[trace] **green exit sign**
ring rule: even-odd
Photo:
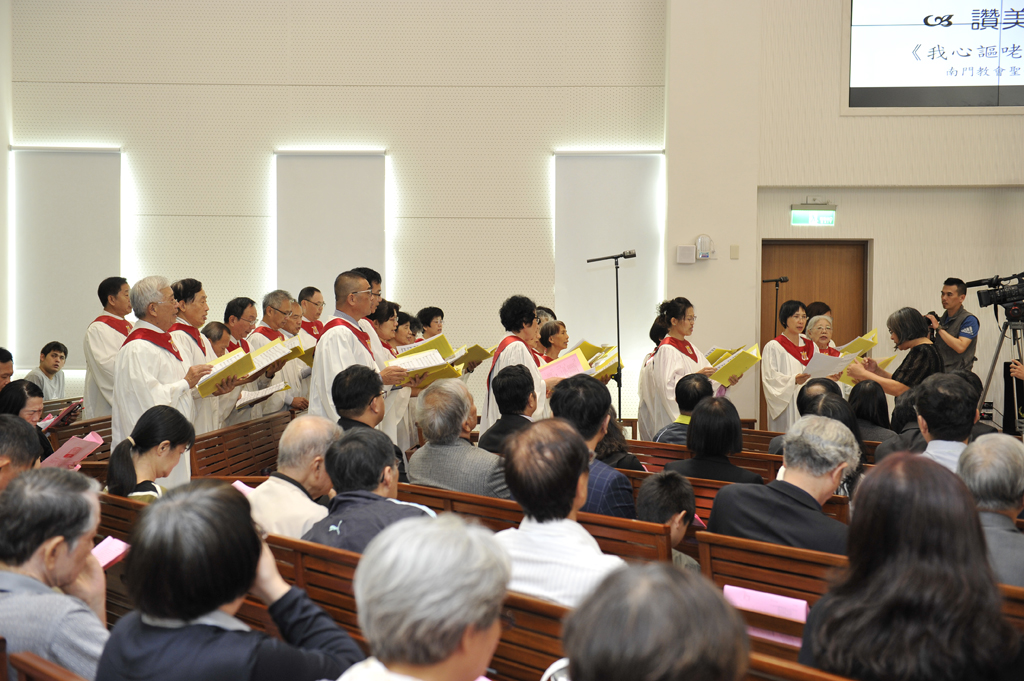
[[[828,205],[793,205],[791,208],[791,226],[822,227],[831,226],[835,226],[836,206]]]

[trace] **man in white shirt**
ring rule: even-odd
[[[180,353],[190,366],[210,364],[216,360],[217,356],[208,340],[200,331],[200,327],[205,323],[209,309],[207,296],[200,281],[193,279],[182,279],[171,285],[179,310],[175,323],[171,326],[170,333]],[[239,382],[232,376],[221,382],[213,393],[205,398],[201,396],[198,388],[193,388],[191,394],[194,401],[193,425],[197,436],[223,427],[227,409],[235,404],[228,398],[222,400],[221,396],[229,395]]]
[[[297,418],[289,424],[282,435],[279,446],[276,470],[267,481],[257,487],[248,497],[254,520],[268,533],[300,539],[318,521],[327,516],[328,508],[314,501],[330,492],[332,484],[325,466],[325,455],[330,445],[342,436],[342,429],[329,420],[320,417],[305,415]]]
[[[973,427],[980,417],[977,407],[979,395],[963,378],[952,374],[932,374],[918,386],[915,398],[915,408],[918,414],[917,419],[921,433],[928,445],[922,454],[956,473],[961,453],[965,449]]]
[[[83,345],[86,367],[85,385],[83,396],[83,418],[87,420],[110,415],[112,410],[114,374],[114,364],[119,350],[132,329],[132,325],[124,318],[132,311],[127,280],[121,277],[110,277],[99,283],[98,294],[104,311],[87,328]]]
[[[331,419],[337,414],[331,393],[334,377],[349,366],[359,364],[378,370],[385,385],[395,385],[404,382],[408,374],[402,367],[388,367],[380,372],[371,347],[371,334],[361,328],[359,322],[373,310],[380,297],[379,291],[376,295],[364,275],[353,271],[340,273],[335,281],[335,310],[333,318],[326,324],[317,345],[310,385],[309,413]]]
[[[166,405],[174,407],[191,421],[194,417],[194,406],[190,389],[195,387],[202,376],[209,374],[212,369],[208,364],[190,366],[180,353],[169,332],[176,319],[178,308],[170,284],[165,277],[151,276],[138,281],[132,288],[130,295],[133,311],[138,319],[133,330],[118,353],[115,363],[114,382],[114,399],[112,413],[112,442],[119,443],[128,436],[143,413],[153,406]],[[156,482],[166,487],[187,483],[191,477],[189,456],[182,456],[181,460],[169,477]]]
[[[32,370],[23,378],[34,384],[42,390],[44,400],[64,399],[65,379],[62,369],[67,357],[68,351],[65,345],[57,341],[51,341],[44,346],[40,353],[40,365]]]
[[[509,590],[552,601],[574,609],[608,574],[626,564],[620,557],[603,554],[596,540],[576,521],[577,512],[586,503],[590,453],[587,445],[572,426],[562,421],[550,419],[533,424],[509,437],[504,446],[506,481],[514,499],[522,506],[526,516],[519,527],[501,531],[495,536],[512,560],[512,575]]]

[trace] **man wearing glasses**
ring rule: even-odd
[[[380,298],[380,291],[375,292],[364,275],[355,271],[347,271],[338,275],[334,283],[335,301],[335,310],[333,318],[325,324],[323,333],[318,342],[311,379],[309,406],[309,413],[334,420],[337,416],[331,391],[335,376],[349,366],[362,365],[378,371],[385,386],[400,384],[407,379],[408,373],[400,367],[390,367],[380,370],[374,358],[370,343],[372,336],[360,327],[360,321],[373,311]]]
[[[320,290],[311,286],[307,286],[300,291],[298,299],[302,313],[300,337],[303,347],[308,349],[315,346],[323,332],[323,323],[319,321],[324,308],[324,299]]]
[[[279,289],[266,294],[262,301],[263,316],[247,339],[253,352],[276,340],[285,340],[281,328],[291,311],[291,306],[294,301],[289,292]],[[263,405],[260,415],[265,416],[290,408],[304,410],[308,404],[305,399],[297,396],[289,397],[283,391],[272,394]],[[265,386],[284,384],[282,372],[285,363],[279,360],[270,366],[265,375],[268,380]]]

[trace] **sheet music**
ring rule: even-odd
[[[447,364],[438,351],[433,349],[421,353],[417,353],[406,357],[397,358],[387,362],[387,366],[398,366],[403,368],[410,372],[422,370],[427,370]]]
[[[245,392],[241,394],[235,408],[240,409],[261,399],[279,391],[291,389],[287,383],[275,384],[261,390]]]
[[[296,335],[291,338],[284,340],[283,343],[284,347],[290,350],[297,348],[302,348],[301,343],[301,339],[299,335]]]
[[[213,365],[213,371],[200,379],[197,384],[197,387],[207,382],[212,379],[225,368],[229,367],[246,356],[246,353],[242,352],[223,360]]]
[[[457,364],[459,359],[467,354],[468,350],[469,349],[465,345],[452,355],[444,360],[448,363],[453,365]]]
[[[813,378],[827,377],[836,374],[841,374],[856,357],[855,353],[838,357],[833,357],[823,353],[816,352],[808,363],[802,373],[808,374]]]
[[[277,343],[272,346],[268,346],[267,349],[259,354],[252,353],[254,364],[254,373],[257,372],[278,360],[286,356],[291,352],[291,348],[286,347],[285,343]]]
[[[423,340],[412,344],[397,347],[394,351],[398,354],[401,354],[405,352],[421,345],[428,340]]]

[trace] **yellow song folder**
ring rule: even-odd
[[[895,358],[896,354],[892,356],[881,360],[877,360],[877,366],[885,371]],[[848,369],[843,371],[843,373],[839,381],[850,386],[856,385],[856,383],[848,376]],[[856,360],[856,362],[862,362],[861,358]]]
[[[449,357],[456,353],[443,333],[428,340],[409,346],[403,346],[396,349],[399,358],[432,350],[437,350],[440,354],[442,358]]]
[[[760,361],[761,358],[758,347],[755,343],[749,348],[734,355],[728,360],[711,376],[711,380],[716,381],[724,385],[728,385],[729,381],[732,376],[740,376]]]
[[[469,363],[485,361],[493,356],[493,350],[488,350],[477,344],[470,346],[463,346],[453,353],[452,355],[448,356],[446,361],[454,366],[464,365]]]
[[[458,378],[462,375],[460,371],[447,363],[434,348],[422,353],[405,354],[386,362],[386,366],[400,366],[408,371],[408,379],[400,385],[404,386],[410,383],[417,377],[423,377],[418,387],[423,388],[438,380],[449,378]]]
[[[201,397],[208,397],[216,391],[218,384],[228,377],[243,377],[254,371],[254,362],[251,355],[245,352],[239,347],[233,351],[225,354],[210,363],[213,368],[212,372],[199,381],[197,388]]]
[[[729,357],[744,349],[742,345],[734,349],[721,348],[715,347],[711,348],[705,356],[709,364],[713,366],[718,365],[720,361]]]
[[[566,350],[566,354],[570,354],[578,349],[581,351],[585,359],[589,362],[597,355],[602,352],[607,350],[609,346],[597,346],[585,340],[581,340],[574,346]]]
[[[841,347],[837,348],[843,355],[852,354],[862,355],[870,350],[877,345],[878,341],[877,328],[864,335],[855,339]]]
[[[614,376],[620,363],[617,349],[613,348],[611,352],[608,353],[592,368],[593,376],[599,380],[603,380],[606,377]]]

